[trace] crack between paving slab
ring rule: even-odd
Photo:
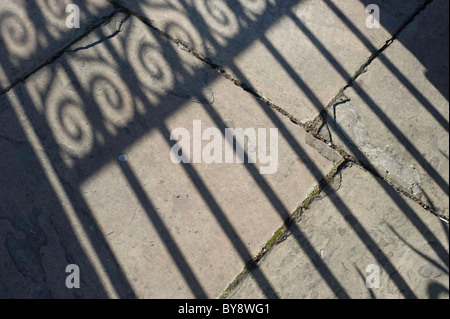
[[[77,52],[82,50],[86,50],[93,47],[97,46],[97,45],[102,43],[107,40],[114,38],[117,35],[122,31],[122,27],[125,22],[130,18],[130,15],[127,14],[120,22],[120,23],[117,30],[112,34],[108,36],[104,37],[103,37],[97,41],[93,42],[93,43],[86,46],[77,48],[72,50],[66,50],[66,53],[72,53]]]
[[[258,254],[256,254],[253,259],[246,263],[244,269],[222,293],[219,298],[224,299],[234,290],[258,263],[273,247],[287,239],[290,234],[289,229],[292,224],[300,220],[303,214],[312,202],[320,193],[325,187],[331,183],[337,174],[350,164],[357,164],[387,183],[394,189],[404,195],[416,201],[412,196],[385,179],[352,156],[332,143],[332,136],[324,117],[328,108],[339,103],[344,103],[349,100],[343,93],[346,88],[350,87],[359,76],[367,71],[368,66],[384,51],[392,44],[399,35],[433,0],[429,0],[420,7],[416,11],[394,34],[382,47],[370,56],[366,62],[362,65],[348,82],[324,109],[317,118],[310,122],[303,123],[297,118],[259,93],[250,86],[237,79],[226,71],[224,67],[216,64],[208,57],[194,49],[189,48],[189,45],[185,41],[175,38],[158,28],[155,23],[151,20],[142,16],[138,13],[127,8],[119,3],[115,0],[106,0],[111,4],[129,14],[134,16],[154,30],[159,35],[167,39],[178,46],[182,50],[187,52],[219,72],[222,76],[231,81],[237,86],[241,88],[291,120],[295,124],[305,129],[307,134],[311,134],[315,138],[325,143],[340,154],[342,158],[319,184],[295,211],[291,216],[274,234]],[[318,123],[327,126],[330,137],[329,141],[318,135]],[[424,208],[430,212],[430,207],[418,202]],[[438,216],[435,212],[431,212],[441,219],[448,221],[444,216]]]
[[[404,29],[430,4],[435,0],[428,0],[420,7],[410,17],[378,51],[372,54],[343,88],[339,92],[318,116],[312,121],[304,123],[282,108],[263,96],[254,89],[226,72],[224,68],[212,62],[212,60],[193,49],[188,48],[188,44],[181,39],[177,39],[164,32],[157,27],[152,20],[146,18],[120,4],[115,0],[106,0],[116,8],[111,14],[99,20],[95,23],[82,35],[73,41],[40,66],[17,80],[9,87],[0,92],[0,96],[7,93],[19,83],[24,81],[39,70],[55,61],[66,52],[75,52],[89,48],[117,35],[121,30],[123,24],[131,15],[136,17],[151,28],[160,35],[166,38],[177,45],[181,50],[186,51],[198,59],[215,69],[226,78],[245,91],[253,95],[269,106],[288,118],[294,123],[304,128],[307,134],[311,134],[315,138],[323,142],[331,148],[339,153],[345,161],[349,161],[361,166],[386,182],[396,190],[420,204],[424,208],[430,211],[438,217],[443,217],[448,223],[448,218],[435,212],[427,205],[422,203],[381,176],[342,149],[333,144],[331,133],[324,117],[328,108],[336,104],[344,103],[349,100],[343,93],[346,88],[350,87],[359,76],[367,71],[367,67],[384,51],[390,46]],[[120,22],[119,29],[111,35],[96,42],[90,45],[72,50],[67,49],[88,35],[93,31],[104,24],[111,21],[114,16],[121,12],[129,15]],[[330,141],[318,135],[318,127],[325,124],[330,134]]]
[[[56,53],[46,61],[37,67],[33,70],[29,72],[17,79],[10,85],[4,89],[0,91],[0,97],[7,93],[20,83],[24,82],[31,76],[43,68],[51,64],[67,52],[71,52],[68,49],[75,44],[87,36],[95,30],[104,24],[110,21],[117,14],[121,11],[116,9],[108,15],[97,20],[89,26],[83,34],[76,38],[67,45],[62,49]]]
[[[333,138],[331,132],[329,128],[328,123],[326,117],[320,121],[320,126],[316,126],[316,128],[311,130],[310,133],[313,137],[321,141],[327,145],[327,146],[340,154],[342,158],[349,162],[357,165],[361,167],[373,175],[389,185],[394,190],[412,200],[419,205],[424,209],[434,215],[441,220],[449,224],[449,218],[444,215],[437,212],[433,206],[424,202],[417,197],[398,186],[395,183],[380,175],[371,164],[367,164],[347,152],[347,151],[333,143],[332,144]],[[343,104],[351,100],[342,93],[339,98],[334,100],[336,104],[335,105]],[[324,127],[326,127],[329,134],[329,141],[320,134],[320,130]],[[427,197],[426,193],[422,191],[424,196]],[[336,113],[333,117],[336,118]]]
[[[345,89],[351,86],[361,74],[367,72],[368,66],[396,40],[400,34],[408,25],[414,21],[416,17],[429,5],[435,0],[428,0],[417,9],[394,33],[381,48],[372,54],[362,66],[358,69],[354,75],[325,108],[320,113],[313,121],[303,123],[297,118],[259,93],[249,85],[239,80],[225,70],[225,68],[215,63],[208,57],[194,49],[189,48],[189,46],[185,41],[175,38],[158,28],[153,21],[147,18],[143,17],[138,13],[129,9],[117,2],[117,0],[106,0],[117,8],[122,10],[136,17],[151,28],[160,35],[166,38],[175,44],[182,50],[187,52],[219,72],[223,76],[245,91],[251,94],[264,103],[290,119],[290,121],[306,130],[306,134],[310,134],[315,138],[323,142],[342,156],[343,160],[359,165],[385,182],[398,192],[413,200],[425,209],[438,217],[448,222],[448,218],[434,211],[434,209],[400,188],[391,182],[381,176],[373,169],[352,156],[342,149],[332,143],[332,136],[325,119],[326,113],[330,107],[345,103],[350,100],[344,93]],[[330,142],[318,134],[318,125],[326,125],[327,129],[330,134]]]
[[[340,155],[348,161],[357,165],[361,167],[373,175],[389,185],[394,190],[412,200],[419,205],[424,209],[434,215],[441,220],[449,224],[449,218],[444,215],[437,212],[432,205],[426,203],[421,200],[412,194],[406,191],[389,180],[382,176],[370,165],[362,162],[356,158],[349,154],[344,150],[333,144],[328,146],[340,153]],[[324,138],[317,135],[317,139],[324,140]],[[426,192],[421,193],[427,198]]]
[[[152,29],[159,35],[167,39],[178,46],[182,50],[187,52],[204,63],[208,65],[217,71],[223,76],[248,93],[252,94],[256,98],[289,119],[293,123],[305,129],[306,133],[311,135],[315,138],[325,143],[329,146],[338,151],[342,155],[346,155],[331,144],[330,146],[330,142],[318,136],[315,132],[316,127],[315,123],[303,123],[297,118],[284,109],[263,96],[250,86],[239,80],[225,70],[225,68],[215,63],[208,57],[194,49],[189,48],[189,46],[185,41],[173,37],[169,34],[159,29],[153,21],[147,18],[142,16],[137,12],[129,9],[121,4],[116,0],[106,0],[118,9],[123,11],[137,18]]]
[[[116,0],[106,0],[116,8],[134,16],[147,25],[160,35],[166,38],[177,45],[180,49],[189,53],[195,57],[213,68],[226,78],[245,91],[253,95],[269,106],[290,119],[293,123],[303,127],[307,132],[314,131],[316,122],[317,124],[325,114],[327,109],[333,105],[343,94],[344,90],[351,86],[361,74],[366,72],[369,65],[396,40],[402,31],[430,4],[435,0],[428,0],[423,4],[396,30],[391,38],[386,41],[384,45],[370,56],[367,60],[355,73],[352,77],[333,99],[325,107],[315,119],[309,122],[303,123],[298,119],[280,106],[275,104],[268,98],[259,93],[249,85],[239,80],[232,75],[226,72],[225,68],[215,63],[208,57],[194,49],[190,48],[188,44],[184,41],[173,37],[156,26],[155,22],[148,18],[142,16],[137,12],[132,10],[121,4]]]
[[[319,184],[314,189],[294,212],[290,217],[273,235],[260,251],[260,252],[255,255],[251,261],[247,262],[244,268],[232,282],[228,286],[219,297],[219,299],[226,299],[232,292],[236,290],[243,281],[249,275],[251,270],[257,267],[261,261],[274,247],[283,242],[291,235],[290,229],[293,224],[300,222],[314,200],[321,200],[320,195],[324,188],[330,185],[336,178],[340,178],[336,191],[341,187],[343,170],[350,167],[355,164],[365,170],[379,178],[391,186],[396,191],[414,200],[429,212],[431,208],[416,201],[412,196],[383,178],[377,173],[366,167],[357,160],[348,155],[339,162],[333,168]],[[431,211],[438,218],[442,221],[448,224],[449,222],[448,218]]]
[[[128,8],[119,3],[117,0],[105,0],[108,2],[116,8],[119,12],[123,12],[130,15],[135,17],[155,31],[158,34],[166,38],[172,42],[180,46],[180,44],[184,45],[185,51],[189,50],[187,48],[187,44],[183,41],[179,39],[177,39],[171,36],[167,33],[158,28],[154,22],[152,20],[142,16],[139,13]]]
[[[383,46],[371,55],[361,66],[355,73],[352,77],[346,84],[338,93],[326,106],[315,119],[305,124],[310,127],[316,123],[320,122],[326,114],[327,110],[334,105],[338,100],[344,96],[344,92],[347,88],[351,87],[358,78],[360,76],[368,71],[368,68],[372,62],[380,56],[389,46],[395,42],[404,29],[416,19],[434,0],[428,0],[420,6],[394,33],[391,38],[388,39]]]
[[[293,123],[298,125],[309,131],[309,127],[303,123],[297,118],[281,107],[259,93],[249,85],[239,80],[225,70],[225,68],[215,63],[208,57],[194,49],[190,48],[187,42],[173,37],[156,26],[156,25],[152,20],[142,16],[137,12],[129,9],[121,4],[116,0],[106,0],[118,9],[122,10],[127,13],[134,16],[154,30],[159,35],[166,38],[170,41],[178,46],[182,50],[187,52],[193,56],[211,67],[217,71],[223,76],[245,91],[251,94],[269,106],[290,119]]]
[[[351,162],[343,158],[330,170],[330,171],[297,208],[278,230],[273,235],[257,254],[249,261],[245,264],[244,268],[241,272],[228,286],[219,297],[219,299],[226,299],[240,284],[249,274],[252,269],[256,268],[263,257],[267,254],[277,245],[285,241],[291,234],[291,226],[297,222],[301,221],[302,217],[309,208],[312,202],[317,198],[324,188],[328,186]]]
[[[358,79],[358,77],[367,72],[370,65],[377,58],[396,40],[406,27],[412,23],[434,0],[427,0],[395,31],[391,38],[387,40],[385,44],[380,49],[373,53],[361,67],[356,71],[354,75],[338,93],[327,105],[314,120],[307,122],[304,126],[311,135],[317,139],[325,143],[331,148],[338,152],[345,159],[360,166],[377,177],[381,179],[398,192],[411,199],[428,211],[443,221],[447,223],[449,222],[449,218],[436,212],[434,207],[423,202],[418,198],[407,192],[385,178],[378,173],[371,167],[363,163],[356,158],[349,154],[343,149],[334,144],[333,143],[333,138],[326,119],[328,110],[333,107],[347,102],[351,100],[346,96],[344,92],[347,88],[352,87],[354,82]],[[326,128],[329,136],[329,141],[318,133],[325,127]]]
[[[232,291],[236,289],[239,285],[247,276],[253,268],[257,267],[262,258],[275,246],[284,241],[290,236],[290,226],[294,223],[301,221],[303,215],[315,199],[320,199],[319,195],[325,187],[329,185],[342,173],[343,169],[355,164],[385,182],[396,191],[414,201],[427,211],[431,213],[444,222],[449,223],[449,218],[434,211],[434,209],[428,205],[423,203],[413,196],[383,177],[371,167],[363,163],[335,145],[327,143],[329,147],[339,152],[342,158],[318,185],[314,189],[303,202],[295,211],[287,221],[277,230],[271,238],[255,257],[245,265],[244,269],[223,292],[219,298],[223,299],[227,298]],[[320,140],[326,142],[324,138],[320,136],[314,136]],[[338,188],[340,188],[340,181]]]

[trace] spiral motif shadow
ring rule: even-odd
[[[135,113],[134,103],[127,85],[112,69],[102,70],[102,74],[97,74],[92,77],[89,82],[89,86],[91,89],[91,93],[103,117],[106,127],[112,134],[116,134],[116,128],[125,127],[129,122],[133,120]]]
[[[172,68],[164,57],[159,46],[155,45],[155,41],[147,40],[145,35],[140,41],[135,41],[131,43],[128,52],[133,55],[131,61],[139,82],[139,84],[154,94],[163,94],[174,87],[174,78]]]
[[[24,11],[15,13],[8,11],[0,14],[0,31],[1,39],[0,43],[3,42],[9,54],[9,59],[12,63],[17,64],[22,60],[28,58],[33,54],[34,54],[37,48],[36,35],[34,26]]]
[[[267,5],[268,0],[239,0],[239,1],[244,9],[245,14],[251,19],[255,21],[258,18],[256,17],[262,15],[266,11]]]
[[[39,6],[44,8],[46,9],[41,11],[47,13],[45,14],[50,14],[54,18],[61,19],[65,19],[66,17],[66,8],[68,5],[73,3],[73,1],[69,0],[37,0],[38,4],[39,2],[43,3],[43,6]]]
[[[47,110],[47,120],[52,131],[55,139],[69,158],[82,158],[88,154],[91,151],[94,139],[93,129],[80,103],[78,103],[73,99],[67,97],[57,103],[49,103]],[[71,165],[67,161],[66,164]]]
[[[239,31],[239,25],[236,17],[234,13],[227,4],[223,1],[194,0],[195,6],[203,18],[207,23],[210,28],[218,35],[227,39],[234,37]]]

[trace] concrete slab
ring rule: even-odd
[[[0,91],[10,86],[11,84],[47,61],[55,54],[85,33],[92,24],[113,12],[114,7],[102,0],[91,0],[87,1],[73,0],[56,1],[40,0],[31,1],[23,0],[3,0],[0,9]],[[66,7],[70,4],[77,5],[80,11],[80,28],[69,29],[66,25],[66,20],[72,11],[66,14]]]
[[[57,61],[39,71],[0,98],[2,109],[0,132],[2,143],[13,149],[21,145],[31,151],[1,154],[2,170],[27,168],[23,181],[1,191],[2,204],[0,242],[31,242],[37,227],[42,239],[30,250],[0,245],[0,268],[5,269],[2,294],[10,296],[27,296],[35,283],[47,288],[37,297],[87,297],[107,295],[113,297],[170,298],[217,297],[251,257],[259,250],[334,164],[305,143],[305,131],[265,105],[208,66],[166,39],[157,35],[136,18],[118,14],[110,23],[73,46]],[[242,146],[250,156],[258,156],[257,163],[231,164],[206,164],[204,158],[198,163],[174,164],[170,155],[175,142],[169,139],[173,130],[185,128],[193,140],[197,133],[194,124],[201,120],[201,132],[207,128],[217,128],[223,135],[226,128],[261,129],[272,137],[271,128],[278,128],[278,148],[274,142],[267,150],[259,149],[269,137]],[[79,265],[82,279],[80,289],[65,289],[65,268],[69,263]],[[260,156],[273,154],[278,149],[278,171],[262,176],[260,169],[267,165]],[[26,232],[21,229],[29,214],[33,216],[32,228]],[[219,134],[220,149],[225,157],[227,144]],[[185,157],[189,148],[194,162],[196,145],[182,149]],[[20,254],[27,256],[29,263],[17,265]],[[11,288],[19,276],[22,288]],[[27,189],[34,200],[30,203],[25,201]],[[262,285],[266,278],[257,276]]]
[[[151,20],[154,25],[174,38],[181,39],[186,45],[202,54],[251,87],[265,97],[303,122],[313,119],[325,105],[329,103],[374,51],[379,49],[419,6],[426,2],[421,0],[404,2],[376,0],[369,3],[379,5],[381,16],[381,28],[368,28],[365,23],[369,15],[366,11],[367,4],[359,0],[339,1],[322,1],[308,0],[218,1],[184,0],[158,1],[142,0],[138,1],[119,0],[115,1]]]
[[[260,288],[250,276],[244,279],[238,287],[230,294],[229,298],[262,298],[276,294],[281,298],[349,298],[364,299],[376,298],[380,299],[405,298],[449,298],[449,255],[448,226],[410,200],[392,190],[383,182],[357,166],[344,169],[337,177],[340,182],[339,187],[326,187],[294,227],[291,235],[283,242],[277,245],[262,258],[258,268],[268,279],[270,287]]]
[[[357,157],[365,159],[377,170],[379,174],[445,216],[449,217],[449,199],[448,195],[449,175],[449,113],[448,90],[448,75],[448,1],[434,1],[402,32],[397,40],[378,58],[371,63],[366,72],[359,77],[354,85],[343,92],[351,101],[338,102],[335,107],[330,108],[328,121],[331,137],[328,130],[323,129],[321,134],[335,144],[354,152]]]

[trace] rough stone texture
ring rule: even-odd
[[[335,131],[337,136],[342,136],[340,142],[346,141],[352,144],[348,149],[350,153],[354,150],[353,155],[363,159],[366,164],[374,168],[380,175],[389,180],[416,198],[420,198],[424,195],[421,188],[420,177],[416,169],[403,161],[394,158],[387,152],[374,145],[369,137],[365,123],[351,100],[341,103],[330,111],[332,122],[330,125]]]
[[[449,117],[448,86],[442,83],[448,83],[448,1],[434,1],[399,37],[380,57],[372,62],[365,73],[361,75],[353,86],[343,92],[351,101],[338,103],[328,111],[328,121],[334,143],[351,151],[358,157],[367,160],[381,175],[428,204],[439,213],[449,216],[448,186],[449,182]],[[328,130],[322,129],[323,136],[329,136]]]
[[[59,51],[85,33],[92,24],[113,12],[114,7],[105,1],[101,0],[35,0],[31,1],[25,0],[2,0],[0,7],[0,91],[8,87],[14,82],[44,63]],[[69,15],[66,11],[66,7],[70,4],[78,5],[80,10],[80,28],[70,29],[66,27],[66,20]]]
[[[258,92],[289,112],[303,122],[313,119],[323,107],[329,103],[335,95],[347,82],[372,53],[380,48],[391,36],[424,1],[418,0],[405,2],[391,1],[369,1],[380,6],[382,23],[382,27],[378,29],[370,29],[366,27],[366,5],[359,0],[341,1],[293,0],[230,1],[214,0],[210,1],[194,0],[183,1],[117,0],[122,4],[149,19],[161,30],[187,43],[189,47],[202,53],[242,81],[250,85]],[[362,41],[360,34],[365,37],[367,41]]]
[[[251,257],[258,251],[333,165],[305,142],[305,131],[222,76],[218,72],[152,31],[137,18],[118,14],[112,21],[73,46],[58,60],[34,74],[25,82],[1,97],[0,142],[11,150],[1,155],[1,170],[9,173],[3,178],[11,184],[2,193],[0,263],[3,278],[1,295],[12,297],[101,297],[105,296],[155,298],[217,297]],[[258,169],[264,164],[173,164],[170,158],[170,133],[177,128],[186,128],[193,137],[193,120],[201,120],[203,129],[216,127],[223,133],[225,128],[278,128],[279,154],[278,171],[272,175],[261,175]],[[79,264],[82,275],[81,289],[65,290],[65,267],[70,263]],[[11,183],[13,172],[25,170],[17,182]],[[244,146],[249,154],[255,155],[255,145]]]
[[[448,1],[435,0],[422,12],[416,11],[426,0],[289,0],[233,1],[205,0],[17,1],[3,0],[0,9],[0,92],[28,72],[37,71],[0,97],[0,298],[166,298],[217,297],[241,271],[244,263],[251,259],[341,157],[330,147],[330,141],[369,162],[381,175],[412,194],[427,201],[448,217]],[[293,235],[269,252],[233,296],[317,298],[319,297],[448,298],[448,226],[384,182],[355,166],[341,171],[317,197],[301,221],[292,227]],[[202,129],[235,127],[261,129],[278,128],[279,152],[277,173],[263,176],[259,171],[268,164],[171,163],[171,130],[184,127],[194,137],[193,121],[201,119]],[[328,123],[320,132],[325,142],[320,141],[244,90],[186,51],[188,47],[219,65],[304,122],[312,118],[337,94],[351,75],[415,12],[419,15],[369,67],[328,113]],[[135,18],[120,12],[87,36],[86,32],[115,10],[108,2],[125,4],[133,14],[181,41],[172,41]],[[81,29],[65,29],[65,6],[70,3],[78,4],[82,10]],[[381,287],[370,292],[365,285],[366,267],[372,263],[381,267]],[[367,29],[365,7],[371,3],[381,6],[381,29]],[[77,264],[81,271],[81,289],[66,288],[66,265]],[[253,142],[241,145],[249,157],[265,153]],[[55,61],[53,55],[83,34],[82,38]],[[39,71],[34,68],[51,61]]]
[[[342,157],[339,153],[339,152],[330,147],[331,145],[329,141],[324,142],[316,138],[312,135],[308,133],[305,137],[305,139],[306,143],[314,148],[319,151],[319,153],[323,155],[324,157],[337,164],[342,158]]]
[[[341,178],[340,187],[333,189],[327,187],[304,214],[301,221],[296,224],[291,235],[283,242],[274,247],[260,262],[259,269],[268,279],[271,285],[270,289],[258,287],[251,277],[246,277],[231,294],[230,298],[262,298],[276,294],[281,298],[407,298],[449,298],[449,283],[448,226],[410,200],[403,197],[367,172],[355,166],[343,170],[337,178]],[[369,265],[379,266],[380,273],[379,288],[367,289],[366,278],[372,274],[374,267]]]

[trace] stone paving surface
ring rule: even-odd
[[[437,223],[435,217],[426,213],[410,199],[404,199],[393,191],[390,198],[386,198],[386,189],[380,180],[358,167],[354,166],[344,169],[338,177],[338,187],[327,186],[306,212],[296,228],[285,242],[277,246],[261,260],[260,271],[265,274],[272,286],[262,289],[251,279],[244,280],[240,287],[231,294],[231,298],[256,298],[271,297],[274,293],[281,298],[394,298],[430,298],[443,297],[448,289],[448,227],[443,223]],[[371,290],[366,287],[366,267],[376,265],[380,274],[379,288]],[[316,260],[313,256],[312,251],[319,252]]]
[[[0,41],[0,54],[2,58],[2,69],[0,73],[0,92],[8,88],[17,80],[44,64],[61,50],[74,41],[82,37],[85,32],[114,12],[115,7],[102,0],[92,0],[88,1],[76,0],[50,1],[40,0],[2,0],[0,8],[0,27],[2,34]],[[78,6],[80,10],[80,29],[67,29],[66,24],[67,15],[66,8],[70,3]]]
[[[189,47],[206,56],[277,105],[282,107],[302,122],[311,121],[347,82],[370,55],[372,50],[364,45],[336,12],[342,12],[370,42],[377,51],[391,36],[386,29],[377,30],[366,28],[366,15],[364,3],[358,0],[343,1],[289,0],[272,0],[254,1],[250,0],[230,1],[184,1],[118,0],[119,3],[139,13],[152,21],[156,27],[175,38],[180,39]],[[382,1],[381,6],[389,9],[383,12],[390,28],[396,29],[411,15],[422,1],[414,1],[391,8],[393,1]],[[325,49],[331,57],[324,54]]]
[[[329,109],[332,137],[327,137],[336,144],[348,149],[357,147],[357,151],[361,157],[365,157],[383,177],[390,180],[407,192],[415,196],[438,212],[448,217],[449,213],[448,191],[449,179],[448,157],[449,153],[448,120],[449,116],[448,97],[448,86],[442,83],[448,83],[448,63],[445,52],[448,52],[448,18],[449,2],[437,1],[431,4],[401,33],[396,41],[379,56],[356,81],[353,86],[344,91],[346,102]],[[324,136],[328,135],[329,130],[323,130]]]
[[[448,298],[448,250],[449,117],[448,92],[448,2],[444,0],[398,2],[391,0],[202,1],[190,0],[151,1],[103,0],[75,1],[3,1],[0,10],[0,185],[0,298],[382,298]],[[66,28],[67,4],[77,4],[80,9],[80,28]],[[366,7],[373,3],[380,7],[380,28],[368,28]],[[68,265],[77,265],[81,271],[80,288],[67,288]],[[379,270],[379,288],[367,288],[368,266]],[[241,128],[244,134],[233,137],[227,137],[227,128]]]

